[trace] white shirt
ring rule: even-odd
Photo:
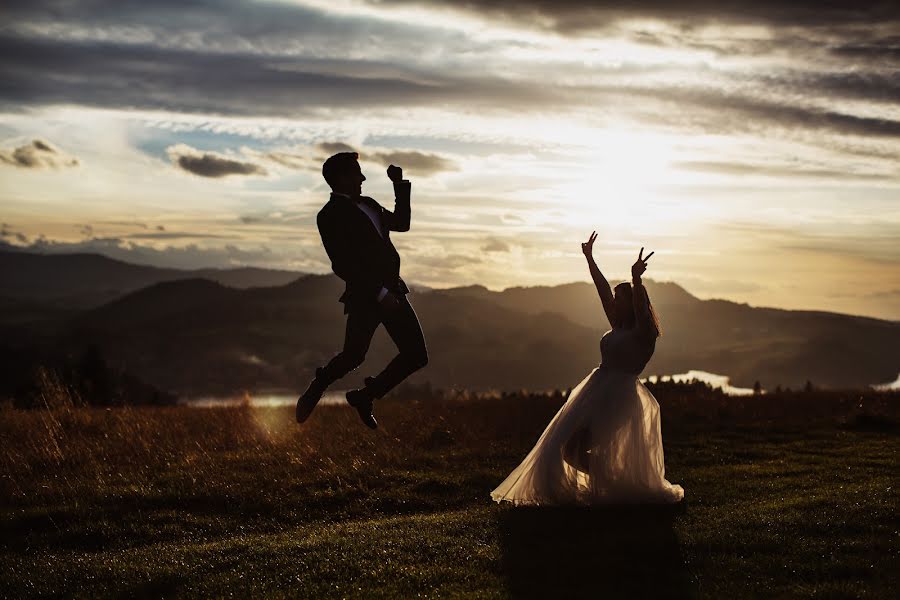
[[[371,207],[355,198],[343,193],[332,192],[333,195],[349,199],[367,216],[372,223],[380,237],[384,238],[383,225],[379,214]],[[388,292],[386,288],[382,287],[377,296],[377,301],[381,301]]]
[[[379,214],[370,206],[360,201],[355,201],[356,206],[371,220],[377,231],[380,237],[384,238],[383,225]]]

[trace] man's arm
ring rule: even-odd
[[[393,182],[395,198],[395,206],[393,212],[383,208],[382,218],[388,229],[392,231],[404,232],[409,231],[411,218],[410,198],[411,192],[411,182],[402,178],[402,169],[393,165],[388,168],[388,176]]]

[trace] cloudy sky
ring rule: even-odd
[[[323,272],[330,269],[315,228],[315,214],[328,196],[320,171],[322,158],[347,145],[362,153],[366,192],[390,207],[392,201],[385,166],[394,162],[413,180],[413,230],[396,236],[407,280],[436,287],[478,283],[494,288],[588,280],[578,244],[597,229],[597,261],[612,279],[625,276],[641,245],[656,251],[649,276],[678,282],[694,294],[772,306],[831,310],[900,319],[900,4],[894,2],[789,2],[758,0],[615,2],[469,0],[465,2],[366,1],[6,0],[0,10],[0,230],[3,244],[49,252],[91,250],[140,263],[182,267],[251,265]]]

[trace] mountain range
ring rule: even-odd
[[[294,271],[277,270],[246,267],[227,269],[207,269],[183,270],[134,264],[91,253],[67,254],[44,254],[14,251],[0,251],[0,299],[38,301],[45,305],[78,309],[96,307],[128,293],[159,282],[197,278],[203,278],[236,288],[283,285],[297,278],[301,274]]]
[[[337,300],[344,286],[336,277],[257,269],[182,271],[132,265],[94,255],[48,256],[0,252],[0,324],[7,345],[76,353],[88,345],[99,346],[108,361],[160,388],[186,396],[234,393],[241,390],[302,390],[314,370],[340,349],[345,317]],[[730,376],[734,385],[749,386],[759,380],[765,388],[803,386],[807,380],[824,387],[858,387],[895,380],[900,369],[900,323],[834,313],[760,308],[722,300],[700,300],[673,282],[647,281],[647,289],[664,327],[646,374],[671,374],[696,369]],[[599,339],[608,326],[593,284],[583,282],[547,287],[518,287],[495,292],[481,286],[416,291],[410,297],[424,328],[430,356],[430,365],[411,380],[446,388],[491,389],[564,389],[575,385],[600,361]],[[381,368],[393,355],[394,349],[384,330],[378,330],[365,366],[336,385],[347,388]]]

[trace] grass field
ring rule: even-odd
[[[695,398],[682,392],[660,389],[668,479],[684,485],[687,499],[681,506],[536,509],[495,505],[488,494],[522,458],[563,400],[552,396],[394,398],[378,406],[381,429],[370,433],[348,408],[322,406],[304,427],[297,426],[289,409],[122,408],[106,410],[57,406],[49,410],[0,409],[2,522],[0,594],[7,596],[97,596],[494,597],[896,597],[900,562],[897,395],[801,394],[747,399]]]

